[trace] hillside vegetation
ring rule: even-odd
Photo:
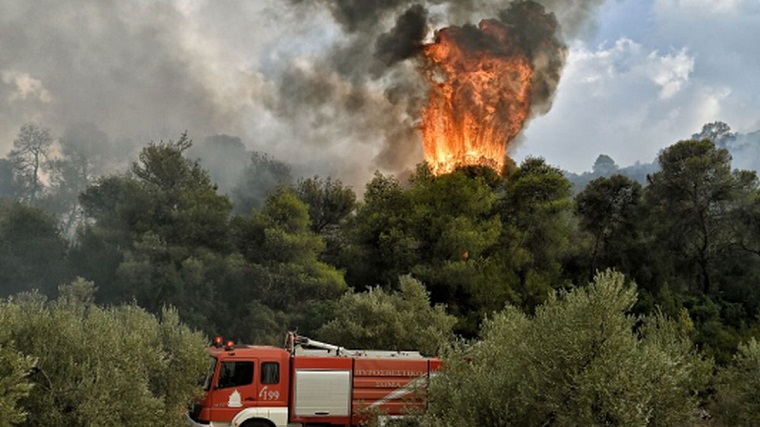
[[[173,425],[192,396],[205,363],[205,336],[221,335],[245,342],[280,344],[287,329],[349,347],[414,349],[446,355],[448,368],[431,390],[431,411],[423,421],[433,425],[685,425],[698,422],[731,425],[756,425],[760,409],[753,386],[757,384],[760,257],[760,188],[755,171],[733,170],[731,154],[708,139],[683,140],[664,150],[644,184],[621,175],[598,176],[576,195],[561,170],[535,157],[499,172],[474,166],[436,177],[422,164],[406,179],[377,173],[360,194],[332,177],[293,178],[287,164],[255,152],[241,177],[223,193],[201,161],[188,157],[193,142],[183,134],[178,140],[147,144],[128,170],[110,174],[94,174],[96,159],[69,150],[51,161],[17,149],[0,162],[0,315],[4,327],[0,331],[0,425],[114,425],[114,415],[125,425]],[[39,130],[31,123],[17,142]]]

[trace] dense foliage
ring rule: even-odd
[[[760,345],[753,337],[748,343],[740,344],[738,351],[730,365],[719,372],[718,377],[718,392],[714,411],[724,425],[737,426],[756,426],[760,421],[760,396],[758,392],[760,388]]]
[[[448,357],[444,375],[437,377],[431,388],[430,410],[424,419],[429,426],[611,425],[640,426],[667,426],[692,424],[698,414],[698,392],[705,388],[712,364],[698,356],[679,325],[658,315],[642,317],[629,314],[636,300],[635,284],[625,285],[623,274],[608,272],[598,275],[588,287],[554,293],[531,317],[514,307],[508,307],[484,323],[480,342],[454,349]]]
[[[16,349],[16,345],[11,339],[12,331],[4,327],[0,331],[0,426],[6,426],[15,425],[24,421],[29,413],[18,402],[27,397],[34,386],[28,377],[37,362],[32,356],[22,354]],[[1,310],[0,315],[0,324],[6,325],[10,316],[7,310]]]
[[[700,394],[698,403],[725,422],[751,425],[754,418],[730,418],[732,405],[751,405],[751,392],[733,386],[755,361],[760,313],[760,186],[755,172],[732,169],[729,152],[707,139],[681,141],[664,150],[645,181],[622,177],[612,159],[599,157],[593,177],[582,190],[574,189],[560,169],[532,157],[499,173],[483,167],[468,167],[437,177],[423,164],[403,179],[376,172],[361,194],[332,177],[297,178],[290,165],[260,153],[248,152],[238,138],[217,135],[195,151],[188,136],[145,145],[128,170],[103,175],[107,154],[94,148],[110,144],[97,129],[84,127],[56,139],[42,125],[25,124],[7,158],[0,160],[0,298],[34,290],[38,294],[6,300],[6,308],[28,303],[29,312],[52,313],[66,305],[77,304],[83,315],[152,317],[166,315],[179,330],[182,323],[209,335],[222,335],[246,342],[281,344],[286,329],[351,347],[400,348],[434,352],[453,336],[484,341],[480,347],[494,363],[508,355],[488,346],[504,331],[512,331],[524,341],[513,350],[536,366],[514,359],[502,367],[505,377],[562,362],[548,349],[562,347],[563,322],[596,330],[598,318],[611,319],[603,331],[609,339],[585,335],[566,351],[582,355],[595,339],[617,343],[592,366],[579,376],[523,377],[524,393],[553,383],[559,394],[544,402],[554,408],[523,406],[530,396],[509,404],[514,418],[522,413],[559,423],[563,416],[603,424],[603,419],[628,420],[636,410],[624,405],[616,412],[601,412],[595,405],[621,398],[645,404],[652,414],[641,414],[651,426],[662,422],[656,387],[672,388],[675,401],[668,403],[682,415],[694,408],[697,383],[684,382],[682,372],[659,364],[688,359],[698,373],[700,360],[714,360],[720,373]],[[4,376],[39,384],[46,352],[24,354],[15,335],[0,335]],[[638,297],[625,286],[582,310],[602,290],[584,285],[609,268],[636,282]],[[1,392],[0,411],[15,422],[23,419],[29,390],[21,380]],[[73,304],[70,289],[58,296],[58,286],[78,276],[96,285],[92,301]],[[623,380],[613,396],[604,396],[593,381]],[[224,147],[228,155],[204,161],[191,159],[189,153],[212,154],[215,147]],[[638,369],[646,374],[610,379],[612,370],[623,376]],[[150,408],[153,396],[134,389]],[[72,410],[48,405],[52,415]],[[65,343],[60,351],[84,351]],[[511,418],[506,424],[539,420]],[[554,324],[558,332],[537,332]],[[607,275],[602,282],[623,280]],[[223,170],[232,163],[242,170]]]
[[[358,349],[366,348],[367,343],[371,343],[379,349],[403,351],[408,350],[416,350],[428,355],[437,355],[442,347],[452,339],[452,328],[456,321],[455,317],[448,315],[442,305],[431,306],[429,296],[422,283],[409,276],[403,276],[400,281],[400,291],[388,293],[378,287],[363,293],[347,293],[336,303],[335,318],[326,323],[318,332],[319,336],[331,342],[338,342],[345,347]]]
[[[0,357],[11,362],[0,369],[9,371],[1,381],[9,386],[8,398],[16,398],[20,412],[17,416],[3,417],[5,421],[21,421],[18,415],[25,414],[27,419],[20,425],[39,426],[106,426],[119,425],[142,426],[180,426],[184,424],[182,411],[199,391],[198,381],[206,371],[205,338],[182,325],[176,312],[172,310],[163,310],[160,320],[134,304],[102,309],[94,304],[94,285],[79,279],[70,285],[63,287],[57,300],[50,301],[40,294],[25,294],[0,302],[0,318],[4,322],[0,339]]]

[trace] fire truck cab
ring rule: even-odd
[[[424,402],[421,395],[431,374],[440,368],[440,359],[426,358],[415,352],[348,350],[288,333],[286,349],[268,346],[236,346],[231,341],[223,345],[219,337],[209,349],[209,371],[204,384],[205,396],[188,412],[188,427],[262,427],[353,426],[365,421],[372,415],[380,415],[387,419],[402,417],[411,411],[424,409]]]

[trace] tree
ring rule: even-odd
[[[6,159],[0,159],[0,198],[14,200],[18,200],[21,191],[18,187],[18,184],[14,178],[14,173],[13,166],[10,160]]]
[[[753,337],[748,342],[740,344],[731,364],[720,371],[717,377],[718,386],[714,411],[722,425],[742,427],[756,426],[760,421],[760,399],[757,392],[760,386],[760,345]]]
[[[698,332],[694,340],[721,364],[726,364],[758,309],[753,297],[757,292],[754,279],[759,261],[744,244],[753,233],[743,220],[751,216],[752,202],[759,188],[755,172],[731,171],[731,156],[725,148],[717,148],[711,140],[679,142],[663,151],[658,158],[662,170],[650,175],[644,198],[648,211],[650,267],[657,275],[658,286],[668,285],[676,294],[687,295],[681,298],[693,317]]]
[[[386,292],[379,287],[371,288],[361,293],[348,293],[338,301],[334,318],[320,328],[318,334],[323,339],[350,348],[362,349],[373,348],[395,350],[416,350],[429,355],[436,354],[452,337],[452,328],[456,322],[456,318],[447,314],[443,305],[431,305],[429,295],[422,283],[409,276],[405,276],[400,279],[400,292]]]
[[[161,142],[157,144],[152,143],[142,150],[139,156],[139,161],[134,163],[131,170],[140,183],[141,188],[148,193],[151,205],[145,206],[152,214],[152,223],[146,231],[151,230],[171,244],[208,247],[214,249],[222,249],[226,244],[227,220],[232,207],[228,197],[217,194],[208,174],[200,165],[199,161],[188,160],[183,154],[193,144],[185,132],[178,141]]]
[[[60,151],[60,156],[49,160],[46,164],[49,173],[50,193],[44,202],[46,210],[56,213],[59,217],[64,232],[72,237],[77,227],[84,225],[84,218],[79,200],[79,195],[95,182],[96,178],[102,174],[104,165],[109,155],[110,142],[107,135],[91,124],[82,124],[67,128],[63,136],[59,139]]]
[[[215,287],[219,285],[216,268],[222,261],[220,255],[204,248],[177,246],[168,243],[152,232],[148,232],[134,241],[132,248],[124,253],[124,257],[118,266],[114,285],[103,288],[107,294],[101,293],[99,300],[111,302],[124,302],[133,300],[152,313],[160,313],[166,303],[176,307],[183,321],[207,333],[213,333],[216,327],[211,321],[215,307],[216,294]]]
[[[299,199],[308,206],[311,230],[325,238],[326,248],[320,259],[328,264],[337,265],[340,261],[340,254],[347,243],[346,227],[357,206],[356,195],[352,189],[343,185],[341,181],[330,177],[323,179],[316,177],[299,180],[295,190]]]
[[[149,194],[141,189],[138,181],[129,177],[113,175],[100,178],[84,192],[80,194],[79,200],[88,221],[83,228],[77,230],[77,237],[71,250],[69,259],[74,270],[83,277],[101,285],[98,296],[101,301],[116,301],[114,291],[117,287],[117,271],[126,253],[133,245],[134,236],[146,232],[149,225],[153,223]]]
[[[93,305],[94,285],[80,279],[61,289],[59,298],[53,302],[37,294],[26,294],[15,299],[0,301],[0,317],[3,321],[3,333],[16,343],[25,356],[38,359],[36,366],[28,378],[34,385],[34,392],[20,402],[20,406],[28,415],[25,425],[45,427],[130,425],[135,426],[185,426],[184,414],[188,405],[200,391],[198,385],[208,366],[207,339],[180,323],[176,311],[165,309],[159,319],[133,304],[103,308]]]
[[[650,213],[657,247],[664,251],[661,260],[672,259],[673,274],[678,282],[691,289],[697,288],[707,294],[718,290],[713,278],[714,264],[718,256],[733,245],[735,237],[731,227],[732,212],[737,209],[737,201],[746,199],[745,194],[757,188],[757,180],[753,174],[731,173],[731,157],[727,150],[716,148],[713,142],[708,140],[696,141],[691,140],[680,142],[664,150],[658,159],[662,170],[651,175],[645,197]]]
[[[95,222],[90,230],[100,230],[110,238],[116,238],[129,247],[128,243],[148,232],[153,233],[171,245],[206,248],[223,251],[228,248],[227,222],[232,206],[227,197],[217,194],[206,171],[201,168],[199,163],[186,158],[182,155],[193,143],[184,133],[179,140],[149,144],[139,155],[139,161],[132,164],[132,175],[105,177],[89,188],[80,197],[86,216]]]
[[[296,193],[300,200],[309,207],[309,215],[311,223],[311,230],[316,233],[323,234],[329,229],[338,227],[354,210],[356,203],[356,195],[352,189],[344,186],[340,180],[335,180],[330,177],[323,180],[316,176],[312,178],[299,180],[296,189]]]
[[[491,311],[500,309],[512,296],[510,287],[501,280],[500,265],[489,259],[499,241],[501,222],[496,206],[497,200],[495,189],[501,181],[497,174],[489,168],[463,168],[441,176],[433,176],[423,163],[410,179],[410,187],[404,190],[398,179],[377,174],[367,185],[363,204],[359,205],[356,215],[348,225],[348,244],[343,254],[341,266],[347,268],[347,280],[355,289],[365,289],[369,286],[378,284],[387,289],[399,289],[398,277],[411,273],[425,284],[434,303],[446,305],[449,311],[460,319],[456,332],[473,335],[482,316]]]
[[[730,302],[737,303],[746,308],[746,319],[748,323],[756,320],[756,313],[760,312],[760,289],[756,285],[760,279],[760,191],[757,187],[757,177],[754,171],[740,171],[733,174],[738,177],[740,182],[747,182],[751,184],[741,185],[751,190],[739,194],[735,201],[736,208],[732,209],[731,216],[726,220],[733,236],[730,249],[721,254],[715,262],[716,274],[720,279],[721,296]]]
[[[518,304],[529,310],[542,303],[555,286],[562,286],[562,260],[567,256],[572,228],[571,224],[572,202],[569,182],[558,168],[547,164],[544,159],[529,157],[516,169],[510,172],[505,178],[506,182],[503,194],[497,203],[502,223],[498,261],[507,265],[505,269],[513,288],[519,297]]]
[[[265,154],[254,152],[250,158],[250,162],[243,172],[240,182],[235,187],[232,192],[232,198],[235,208],[235,213],[245,214],[250,213],[252,209],[256,209],[262,207],[269,193],[279,186],[292,184],[293,180],[290,166]]]
[[[152,143],[141,151],[140,160],[132,165],[132,175],[103,177],[80,196],[86,216],[94,221],[95,228],[104,228],[117,231],[127,240],[150,231],[173,244],[199,245],[214,248],[225,245],[226,223],[231,207],[229,200],[224,196],[217,195],[208,175],[197,162],[186,159],[182,154],[192,143],[184,134],[179,141]]]
[[[495,189],[502,181],[490,168],[460,168],[449,174],[436,177],[428,176],[425,169],[420,170],[412,179],[412,187],[408,193],[413,205],[409,213],[410,232],[419,243],[417,248],[419,261],[410,270],[412,274],[426,284],[434,302],[444,304],[450,312],[458,317],[457,332],[471,336],[476,332],[478,323],[490,312],[500,309],[514,297],[508,282],[502,281],[499,268],[489,259],[498,244],[502,226],[497,209],[497,197]]]
[[[610,176],[618,172],[619,168],[613,159],[607,155],[601,153],[597,158],[593,166],[592,171],[594,175],[601,176]]]
[[[608,271],[598,274],[588,287],[558,292],[537,308],[534,316],[528,316],[512,306],[492,317],[483,325],[482,340],[469,346],[454,349],[446,359],[446,369],[433,381],[429,391],[429,411],[423,418],[428,426],[612,425],[662,426],[690,425],[698,414],[698,394],[706,387],[712,364],[698,356],[679,325],[661,316],[642,318],[627,314],[636,300],[635,286],[626,284],[622,274]]]
[[[29,379],[29,375],[36,364],[36,359],[30,356],[26,356],[17,350],[15,342],[11,339],[12,331],[5,326],[10,324],[9,313],[2,309],[2,301],[0,301],[0,324],[5,325],[0,330],[0,426],[6,427],[22,423],[28,415],[19,402],[26,398],[32,389],[33,385]]]
[[[219,266],[233,249],[229,234],[228,217],[232,207],[227,197],[218,195],[207,174],[197,162],[185,158],[183,154],[192,144],[185,134],[177,141],[152,143],[141,151],[138,162],[132,164],[132,175],[105,177],[83,193],[80,200],[87,216],[93,221],[79,232],[78,244],[72,255],[73,262],[87,279],[96,280],[100,287],[99,302],[118,303],[134,300],[154,313],[159,313],[164,303],[175,306],[185,321],[193,321],[194,326],[210,332],[214,327],[210,322],[214,309],[214,287],[217,283]]]
[[[67,266],[67,242],[61,234],[54,218],[37,208],[28,206],[15,201],[0,200],[0,297],[11,295],[18,292],[36,289],[49,296],[54,295],[58,286],[70,279]]]
[[[237,267],[251,274],[244,283],[233,281],[237,288],[220,285],[220,295],[226,306],[238,306],[242,303],[249,311],[239,318],[230,318],[224,313],[220,313],[218,324],[237,328],[243,338],[257,342],[280,342],[285,331],[297,329],[305,335],[313,332],[326,321],[332,302],[348,290],[341,271],[320,261],[319,257],[325,246],[324,240],[309,229],[308,209],[289,187],[280,187],[270,195],[262,208],[248,216],[233,217],[231,227],[236,250],[243,258],[237,261],[249,264]],[[256,319],[256,322],[245,322],[242,327],[235,326],[247,319]]]
[[[410,231],[413,219],[408,216],[412,205],[409,195],[405,192],[397,178],[376,172],[372,180],[366,184],[363,203],[359,204],[356,214],[347,225],[348,243],[342,254],[339,265],[347,270],[346,281],[356,289],[364,289],[372,284],[387,284],[395,282],[401,276],[410,272],[413,265],[417,262],[419,242]]]
[[[636,249],[637,241],[641,239],[642,201],[642,189],[640,184],[621,175],[614,175],[608,178],[602,177],[594,180],[580,193],[576,197],[576,207],[580,228],[593,235],[593,248],[590,262],[588,266],[591,273],[603,268],[617,268],[628,274],[635,273],[633,264],[636,260],[630,259]]]
[[[44,162],[47,158],[53,139],[50,134],[50,129],[42,127],[38,124],[29,122],[23,125],[13,143],[13,147],[8,156],[13,166],[14,176],[19,185],[23,190],[21,200],[33,205],[44,188],[40,179],[41,171]]]
[[[398,179],[377,174],[367,185],[364,200],[347,227],[348,244],[342,254],[340,266],[347,269],[347,280],[355,289],[363,289],[373,283],[396,289],[399,276],[411,273],[425,284],[434,303],[444,304],[460,320],[455,331],[473,337],[483,317],[510,302],[530,308],[543,300],[552,288],[550,283],[560,283],[562,272],[561,258],[567,250],[571,229],[571,212],[570,184],[559,169],[546,165],[542,159],[527,159],[520,168],[510,168],[505,179],[489,168],[470,167],[460,168],[449,174],[433,177],[426,165],[420,165],[409,181],[409,188],[403,188]]]
[[[700,132],[692,135],[690,139],[698,141],[705,140],[710,140],[718,146],[724,147],[731,141],[735,140],[737,136],[737,133],[731,131],[731,127],[724,122],[718,121],[705,124]]]

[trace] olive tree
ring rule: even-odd
[[[760,386],[760,344],[753,337],[748,343],[740,344],[731,364],[719,372],[717,378],[717,389],[716,404],[713,410],[722,425],[739,426],[755,426],[760,424]]]
[[[446,359],[443,373],[434,380],[430,389],[430,410],[423,419],[427,426],[611,425],[642,426],[688,425],[698,413],[698,394],[709,377],[711,362],[698,357],[679,324],[659,316],[641,318],[628,314],[637,298],[635,286],[626,284],[622,274],[608,271],[597,275],[589,286],[555,293],[530,316],[511,306],[486,321],[482,329],[482,341],[453,349]]]
[[[4,427],[18,424],[26,420],[27,412],[17,403],[22,399],[28,396],[32,388],[32,384],[28,377],[36,362],[35,358],[24,355],[15,348],[15,344],[12,340],[10,331],[6,328],[0,328],[0,427]],[[9,313],[0,306],[0,324],[5,325]]]
[[[0,304],[0,312],[4,330],[25,356],[38,359],[36,365],[29,377],[34,386],[29,396],[20,400],[20,407],[28,414],[25,425],[44,426],[109,426],[118,425],[141,426],[180,426],[184,424],[183,412],[199,390],[198,385],[207,365],[206,342],[204,337],[181,324],[175,310],[165,309],[160,319],[133,305],[102,308],[93,303],[94,285],[80,279],[61,289],[59,298],[53,302],[38,294],[21,294]]]

